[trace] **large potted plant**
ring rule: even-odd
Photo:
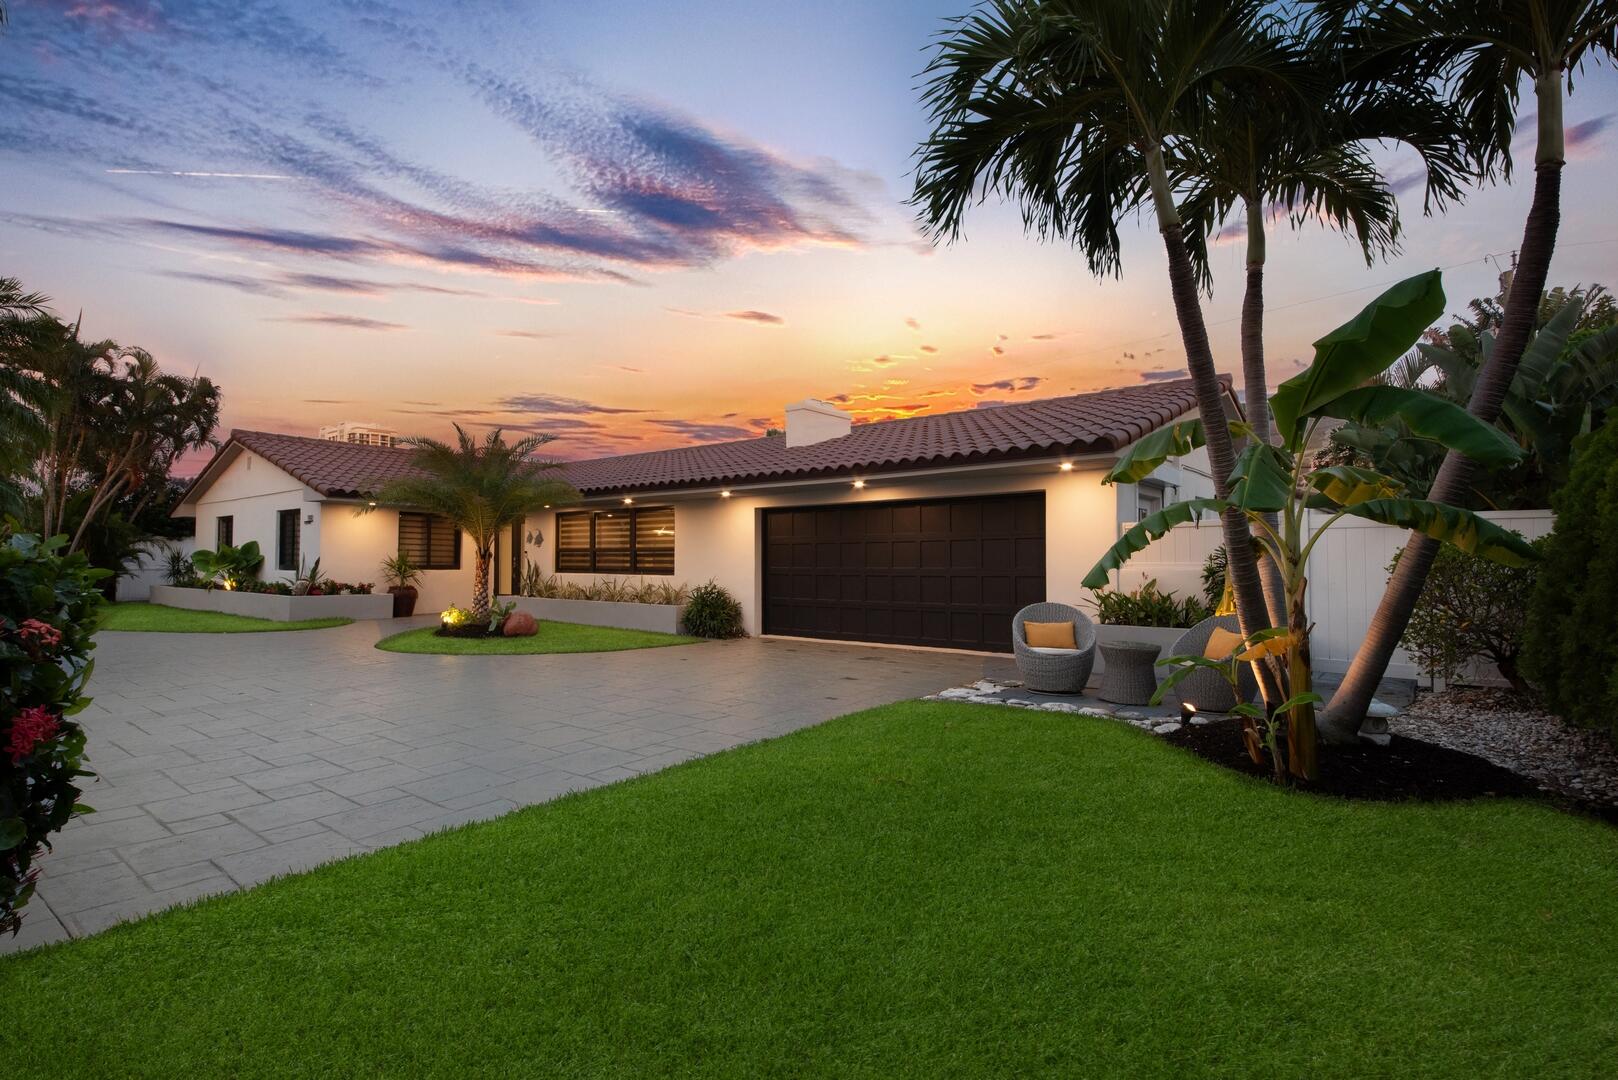
[[[420,568],[403,552],[385,559],[381,565],[381,576],[388,585],[387,592],[393,596],[393,618],[412,616],[419,595],[418,588],[422,576]]]

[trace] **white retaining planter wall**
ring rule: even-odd
[[[311,596],[297,596],[153,585],[150,589],[150,602],[190,610],[214,611],[286,622],[322,618],[343,617],[353,619],[386,619],[392,617],[393,598],[390,594]]]
[[[685,605],[673,605],[501,596],[498,601],[515,603],[517,610],[525,612],[538,619],[666,633],[678,633]]]

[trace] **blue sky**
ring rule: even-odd
[[[744,435],[779,417],[786,402],[810,395],[837,399],[869,420],[1164,378],[1183,367],[1157,239],[1149,224],[1127,226],[1123,279],[1095,281],[1075,253],[1025,237],[1013,211],[988,205],[969,217],[966,241],[936,250],[918,236],[905,203],[912,149],[927,131],[914,87],[928,40],[958,3],[397,3],[372,0],[296,3],[255,0],[21,0],[0,43],[0,270],[54,296],[61,312],[84,311],[87,332],[145,346],[172,370],[203,370],[226,388],[226,425],[305,432],[342,418],[379,420],[407,432],[443,433],[451,420],[556,431],[560,455],[577,456]],[[1442,264],[1453,308],[1494,286],[1488,256],[1517,245],[1527,188],[1498,187],[1432,221],[1408,204],[1403,255],[1369,269],[1344,240],[1312,228],[1271,238],[1270,352],[1278,378],[1385,282]],[[1554,282],[1616,281],[1609,122],[1618,100],[1611,71],[1582,79],[1567,113],[1573,139]],[[1236,241],[1215,249],[1216,289],[1207,307],[1221,366],[1233,371],[1243,247]],[[1390,151],[1388,175],[1407,175],[1410,164]]]

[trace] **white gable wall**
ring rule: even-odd
[[[378,592],[386,590],[379,567],[383,559],[398,552],[398,512],[384,508],[370,509],[362,513],[358,504],[329,501],[316,507],[321,539],[322,572],[335,579],[350,582],[372,582]],[[459,570],[423,570],[416,610],[418,614],[439,612],[451,605],[470,607],[474,585],[475,554],[471,543],[463,533],[461,544],[461,564]]]
[[[250,451],[242,450],[216,477],[196,503],[196,548],[213,549],[217,543],[217,520],[223,516],[233,517],[233,541],[236,546],[257,540],[266,561],[259,575],[265,580],[286,580],[297,575],[277,570],[277,513],[291,508],[300,511],[300,545],[303,558],[311,562],[319,555],[319,509],[314,492],[288,473]]]

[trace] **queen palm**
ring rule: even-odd
[[[1194,137],[1173,144],[1170,169],[1188,192],[1179,207],[1194,261],[1206,268],[1205,240],[1233,216],[1243,219],[1246,236],[1246,273],[1240,337],[1247,419],[1258,442],[1269,442],[1268,386],[1263,339],[1267,218],[1284,213],[1294,227],[1311,219],[1354,238],[1368,264],[1395,251],[1400,228],[1397,201],[1366,148],[1371,141],[1396,141],[1412,146],[1425,161],[1427,209],[1457,197],[1469,163],[1458,117],[1421,85],[1403,87],[1388,83],[1360,90],[1333,78],[1323,36],[1296,33],[1276,42],[1277,50],[1285,50],[1292,73],[1283,88],[1266,76],[1223,82],[1215,90]],[[1262,563],[1272,622],[1284,620],[1280,576],[1272,560]]]
[[[453,446],[424,436],[404,440],[405,445],[414,449],[415,475],[388,482],[376,495],[376,502],[443,515],[469,536],[474,546],[476,574],[472,609],[475,621],[487,621],[490,608],[489,569],[496,539],[503,530],[546,505],[575,501],[578,492],[554,474],[558,463],[533,458],[536,452],[555,438],[551,434],[535,434],[507,444],[500,429],[493,429],[479,442],[456,424],[457,443]]]
[[[1216,86],[1227,80],[1262,81],[1286,91],[1287,52],[1264,3],[1251,0],[992,0],[942,34],[924,91],[936,129],[920,150],[913,199],[934,237],[957,237],[967,208],[991,192],[1019,203],[1026,225],[1042,236],[1069,240],[1082,250],[1093,273],[1117,272],[1120,260],[1119,218],[1151,206],[1167,253],[1172,296],[1200,412],[1209,419],[1207,446],[1218,495],[1228,494],[1234,449],[1198,293],[1197,272],[1176,203],[1167,152],[1199,127]],[[1221,514],[1229,555],[1229,574],[1243,631],[1254,634],[1269,624],[1246,519],[1233,509]],[[1261,671],[1266,700],[1280,700],[1277,680]]]
[[[1510,146],[1517,124],[1519,85],[1531,82],[1537,119],[1534,191],[1499,334],[1474,386],[1468,410],[1487,423],[1496,420],[1533,332],[1558,229],[1561,174],[1565,162],[1564,101],[1585,61],[1618,59],[1618,0],[1327,0],[1320,7],[1337,24],[1352,76],[1368,83],[1391,76],[1403,80],[1428,79],[1447,88],[1466,117],[1481,166],[1488,175],[1511,172]],[[1383,596],[1366,637],[1334,699],[1326,728],[1329,738],[1352,739],[1411,616],[1438,547],[1432,538],[1413,533]],[[1457,502],[1466,492],[1471,465],[1464,454],[1447,453],[1428,496],[1434,501]]]

